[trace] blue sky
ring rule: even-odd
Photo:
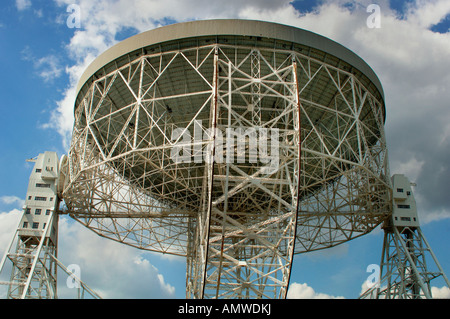
[[[67,152],[72,125],[73,90],[79,76],[93,58],[118,41],[140,32],[170,23],[209,18],[246,18],[279,22],[311,30],[343,44],[365,59],[378,75],[385,90],[387,110],[386,131],[389,150],[391,173],[404,173],[417,183],[415,193],[423,230],[446,273],[450,274],[450,256],[447,243],[450,238],[450,114],[450,77],[447,73],[450,68],[450,6],[448,0],[391,0],[375,1],[356,0],[310,1],[268,0],[228,1],[225,8],[222,1],[191,0],[144,1],[30,0],[7,0],[0,3],[0,62],[2,74],[0,81],[0,106],[2,113],[0,135],[0,255],[4,253],[10,232],[14,230],[26,192],[31,164],[24,161],[47,150],[54,151],[61,155]],[[76,263],[82,266],[82,278],[93,288],[109,297],[185,297],[185,260],[141,251],[100,238],[64,216],[60,227],[60,258],[66,265]],[[356,298],[361,291],[361,286],[368,276],[367,265],[380,263],[383,233],[378,229],[370,234],[334,248],[295,257],[291,281],[309,287],[303,291],[308,296]],[[367,6],[371,3],[379,4],[381,11],[381,29],[371,29],[366,26]],[[74,3],[81,7],[81,28],[69,28],[67,24],[67,7]],[[94,241],[99,250],[87,249]],[[443,283],[437,280],[435,285],[441,287]]]

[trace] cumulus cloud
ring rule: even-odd
[[[17,0],[15,1],[17,10],[21,11],[27,9],[32,6],[31,0]]]
[[[450,12],[450,2],[443,0],[417,0],[408,4],[408,20],[409,20],[425,28],[428,28],[441,22]]]
[[[433,298],[438,299],[450,299],[450,288],[445,286],[444,286],[440,288],[436,287],[432,287],[431,289]]]
[[[175,298],[175,289],[164,277],[145,257],[145,253],[139,250],[101,237],[67,218],[61,218],[59,223],[60,243],[58,249],[58,257],[66,266],[74,264],[79,266],[81,280],[104,298],[119,298],[123,299],[132,298]],[[65,298],[73,297],[73,292],[64,285],[65,281],[59,281],[63,284],[60,288],[60,297]]]
[[[344,299],[344,297],[340,296],[334,296],[322,293],[320,293],[316,292],[313,288],[309,286],[305,283],[299,283],[293,282],[295,283],[290,284],[287,296],[288,299]]]
[[[53,54],[48,55],[40,58],[35,57],[31,51],[30,47],[26,46],[24,50],[21,52],[23,60],[31,62],[36,73],[40,77],[46,82],[52,82],[56,79],[62,75],[63,71],[60,61],[59,57]]]
[[[18,209],[14,209],[8,212],[4,212],[0,213],[0,256],[4,257],[3,256],[13,236],[19,222],[20,217],[22,212]]]
[[[20,207],[23,206],[24,202],[24,200],[16,196],[11,196],[5,195],[7,196],[2,196],[0,197],[0,201],[5,204],[10,205],[14,204]]]
[[[39,69],[38,75],[46,82],[50,82],[57,78],[61,75],[63,70],[60,66],[58,57],[54,55],[49,55],[36,60],[35,63],[35,68]]]
[[[132,298],[175,298],[175,288],[164,278],[163,274],[145,258],[147,253],[131,247],[109,240],[102,238],[75,222],[65,217],[60,217],[59,227],[58,258],[65,266],[75,265],[79,266],[81,280],[104,298],[119,298],[123,299]],[[14,209],[8,212],[0,213],[0,259],[4,254],[12,239],[22,214],[20,210]],[[78,292],[65,285],[68,278],[63,271],[59,271],[58,282],[58,298],[76,298]],[[8,270],[1,273],[0,281],[9,281]],[[6,294],[5,286],[0,285],[0,298]],[[11,197],[4,196],[0,198],[9,201]]]

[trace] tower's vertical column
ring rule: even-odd
[[[209,123],[208,138],[207,145],[203,151],[205,164],[203,183],[203,187],[200,210],[198,216],[195,220],[190,220],[188,226],[190,239],[187,255],[187,275],[186,290],[187,298],[204,298],[204,293],[206,270],[206,266],[208,255],[209,236],[211,212],[212,208],[214,175],[217,119],[218,105],[218,74],[219,70],[218,65],[218,47],[216,47],[213,61],[214,65],[213,78],[212,94]]]
[[[210,213],[207,252],[205,263],[204,298],[282,298],[286,296],[293,256],[298,205],[299,159],[299,117],[298,92],[295,73],[295,63],[275,65],[258,50],[254,49],[233,55],[235,51],[223,49],[219,55],[219,65],[217,103],[217,126],[226,136],[224,163],[219,160],[214,163],[213,195]],[[255,79],[255,61],[259,61],[260,76]],[[284,60],[292,62],[292,56],[284,55]],[[261,89],[256,93],[255,84]],[[253,107],[257,100],[259,108]],[[255,126],[255,119],[261,124]],[[266,55],[275,54],[269,51]]]

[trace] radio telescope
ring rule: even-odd
[[[383,89],[375,73],[361,58],[336,42],[302,29],[267,22],[239,20],[209,20],[175,24],[142,33],[120,42],[95,59],[80,78],[74,109],[75,120],[70,150],[60,161],[54,191],[58,199],[65,201],[65,213],[101,236],[145,250],[187,257],[186,298],[286,298],[294,254],[328,248],[368,233],[391,217],[393,201],[384,129],[385,113]]]

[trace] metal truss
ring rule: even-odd
[[[103,68],[77,99],[72,143],[65,165],[62,195],[69,215],[102,236],[143,249],[187,257],[187,296],[194,298],[285,298],[294,254],[331,247],[369,232],[391,214],[391,189],[384,132],[384,107],[380,96],[370,83],[344,63],[323,59],[297,50],[213,43],[166,50],[149,48],[136,55],[128,55],[129,61]],[[247,143],[241,163],[231,155],[239,154],[238,145],[225,146],[223,137],[227,129],[244,132],[239,137]],[[256,163],[250,145],[254,133],[258,141],[265,138],[267,144],[258,143]],[[173,160],[174,149],[182,155],[179,162]],[[277,132],[273,139],[269,132]]]
[[[58,298],[57,288],[58,268],[70,276],[78,287],[77,294],[78,299],[91,298],[100,299],[101,297],[79,278],[68,269],[62,262],[57,259],[57,246],[48,236],[49,228],[40,231],[42,237],[25,237],[18,234],[20,228],[19,226],[0,264],[0,272],[4,270],[10,265],[10,280],[5,282],[0,282],[0,284],[8,286],[7,299],[54,299]],[[50,222],[48,225],[57,225],[57,222],[53,223],[51,220],[58,217],[56,213],[49,218]]]
[[[298,195],[299,163],[299,110],[295,58],[291,57],[279,68],[273,68],[258,50],[252,50],[239,62],[240,66],[250,60],[252,73],[247,74],[227,56],[226,50],[217,49],[215,56],[216,65],[217,95],[213,100],[215,104],[212,108],[213,126],[221,129],[238,127],[247,131],[253,128],[282,130],[281,135],[282,142],[271,140],[271,146],[277,144],[278,157],[274,166],[269,167],[260,164],[252,165],[247,160],[239,164],[229,160],[225,163],[211,162],[207,178],[208,189],[213,194],[206,194],[207,204],[205,208],[208,217],[197,221],[197,232],[202,235],[194,236],[193,246],[194,254],[188,256],[188,297],[201,298],[285,298],[292,261],[295,236]],[[278,108],[263,109],[264,99],[276,95]],[[197,272],[190,270],[197,265],[205,265]],[[209,240],[201,242],[202,236],[207,233]],[[261,73],[261,69],[267,69],[266,74]],[[266,68],[261,68],[261,63],[265,64]],[[251,155],[249,150],[247,155],[248,160]],[[194,248],[200,246],[201,252]],[[216,152],[214,147],[211,156]],[[213,135],[210,140],[215,141]],[[267,161],[267,165],[274,164]],[[267,113],[273,113],[270,117]]]
[[[403,227],[401,228],[392,226],[385,229],[385,233],[383,245],[382,258],[380,270],[381,275],[378,283],[363,293],[359,298],[366,299],[428,299],[432,298],[431,281],[439,277],[442,278],[447,286],[450,287],[449,281],[439,263],[421,230],[420,227]]]
[[[49,228],[52,223],[53,216],[50,216],[49,221],[45,229],[37,231],[42,235],[39,237],[23,237],[18,234],[20,228],[18,227],[9,247],[3,258],[0,269],[2,271],[8,259],[12,264],[11,276],[9,282],[1,282],[8,287],[7,299],[29,299],[56,298],[56,271],[57,269],[55,259],[50,256],[56,255],[56,246],[47,235]]]
[[[59,219],[58,211],[60,200],[57,195],[58,169],[58,158],[55,152],[46,152],[33,159],[27,160],[35,163],[30,179],[23,213],[13,236],[0,263],[0,273],[10,273],[9,281],[0,282],[0,285],[8,285],[7,299],[54,299],[58,297],[57,290],[57,269],[62,270],[74,280],[78,289],[78,298],[87,297],[100,298],[97,294],[65,267],[57,258],[58,219]]]

